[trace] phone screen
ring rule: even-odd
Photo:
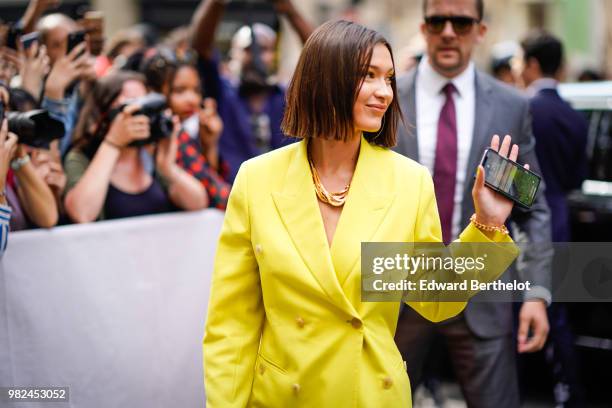
[[[22,36],[20,39],[21,42],[24,50],[26,50],[33,45],[33,43],[38,41],[39,39],[39,33],[37,32],[33,32]]]
[[[537,191],[540,183],[540,177],[536,174],[513,162],[501,156],[493,150],[487,149],[483,157],[482,164],[485,170],[485,183],[494,189],[502,193],[525,207],[530,207],[533,203]]]
[[[67,46],[67,50],[66,54],[68,54],[80,43],[85,41],[85,32],[83,31],[78,31],[76,32],[71,33],[68,35]],[[82,55],[84,51],[83,52],[78,55]]]

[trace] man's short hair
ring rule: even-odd
[[[528,62],[529,59],[533,58],[539,63],[543,76],[554,76],[559,70],[562,64],[563,58],[563,46],[560,40],[551,34],[544,31],[536,31],[527,36],[521,43],[524,55],[524,61]]]
[[[478,18],[478,20],[482,20],[484,15],[484,0],[475,0],[476,4],[475,4],[477,12]],[[423,0],[423,15],[425,16],[427,11],[428,1],[429,0]]]
[[[67,27],[71,30],[76,30],[77,26],[76,22],[68,16],[64,14],[58,13],[54,13],[45,16],[39,20],[35,29],[39,32],[41,44],[47,42],[47,36],[50,31],[58,27]]]

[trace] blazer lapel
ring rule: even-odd
[[[308,163],[305,141],[300,141],[288,169],[282,191],[272,193],[273,199],[284,225],[288,232],[296,249],[300,254],[304,262],[326,294],[330,297],[333,303],[351,315],[355,316],[356,312],[341,289],[332,262],[325,232],[314,188],[310,169]]]
[[[473,137],[466,170],[465,184],[462,209],[462,220],[464,223],[473,211],[473,205],[470,187],[472,184],[476,169],[482,157],[483,151],[489,144],[492,134],[490,134],[490,123],[492,119],[495,105],[491,95],[492,89],[486,78],[476,70],[475,77],[475,99],[474,126]]]
[[[353,177],[349,193],[335,232],[331,248],[331,257],[337,275],[342,285],[348,281],[348,277],[354,270],[356,264],[360,258],[361,248],[361,242],[368,242],[373,238],[393,201],[395,194],[391,187],[393,183],[391,166],[384,162],[387,158],[380,153],[384,153],[380,148],[371,146],[362,136],[359,157]]]
[[[417,70],[414,69],[407,74],[399,79],[397,84],[399,103],[404,116],[404,123],[400,122],[398,125],[398,136],[397,145],[393,150],[416,161],[419,161],[418,146],[416,108],[416,84]]]

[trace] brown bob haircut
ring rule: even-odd
[[[287,91],[285,114],[280,128],[285,134],[299,138],[322,137],[345,141],[350,140],[354,134],[353,107],[364,79],[366,77],[374,46],[378,44],[384,44],[393,58],[391,47],[384,37],[377,32],[355,23],[343,20],[326,22],[316,29],[306,41]],[[403,118],[397,98],[396,81],[393,77],[391,84],[394,97],[383,118],[382,128],[376,133],[363,133],[369,143],[392,148],[396,143],[396,133],[398,121]]]

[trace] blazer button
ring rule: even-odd
[[[300,391],[301,388],[299,384],[296,383],[292,385],[292,389],[295,395],[298,395]]]
[[[385,389],[389,389],[391,388],[393,384],[393,380],[389,377],[385,377],[383,381],[383,388]]]
[[[259,254],[261,254],[263,251],[263,249],[261,245],[260,244],[256,244],[255,247],[255,251]]]
[[[303,328],[305,324],[305,323],[304,319],[301,317],[297,317],[296,319],[296,323],[299,328]]]
[[[356,329],[360,329],[362,327],[362,323],[360,319],[356,318],[353,318],[351,321],[351,325]]]
[[[259,367],[259,372],[262,376],[263,375],[265,371],[265,367],[262,363]]]

